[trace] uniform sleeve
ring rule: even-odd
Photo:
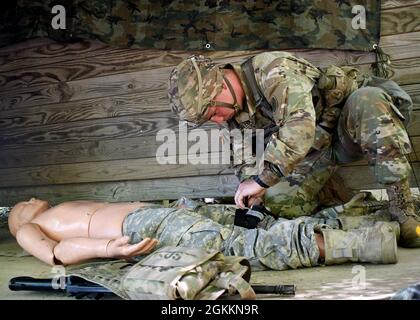
[[[264,87],[264,94],[272,106],[274,119],[279,127],[278,132],[273,133],[264,151],[264,169],[255,179],[263,186],[271,186],[279,182],[282,175],[285,176],[291,173],[297,163],[301,161],[306,155],[314,142],[316,117],[312,101],[311,90],[314,82],[304,75],[286,71],[284,69],[274,68],[267,74]]]

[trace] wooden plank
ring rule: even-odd
[[[55,164],[88,162],[93,160],[98,161],[125,159],[147,158],[155,156],[157,148],[163,143],[156,141],[156,134],[159,129],[170,128],[176,133],[178,132],[178,123],[170,112],[164,113],[155,113],[147,115],[137,115],[99,120],[81,121],[74,123],[66,123],[59,125],[51,125],[40,127],[33,127],[9,130],[5,134],[6,142],[12,143],[2,147],[2,155],[0,159],[0,168],[8,168]],[[409,128],[409,132],[413,139],[420,135],[420,108],[413,113],[413,121]],[[208,129],[218,129],[216,125],[207,124],[201,128]],[[139,130],[142,125],[147,127]],[[189,142],[189,146],[196,142]],[[0,134],[1,139],[4,134]]]
[[[72,60],[77,61],[86,57],[103,54],[108,54],[127,50],[123,48],[110,47],[106,44],[96,40],[84,40],[72,43],[64,43],[56,42],[47,38],[41,38],[28,40],[16,48],[12,46],[6,47],[9,50],[0,50],[0,72],[4,72],[12,70],[24,69],[29,69],[36,66],[53,64]]]
[[[170,110],[168,103],[167,95],[162,95],[160,91],[156,92],[151,91],[145,95],[139,92],[123,95],[86,99],[73,102],[68,102],[35,106],[30,108],[26,108],[14,109],[0,112],[0,130],[44,125],[60,123],[67,123],[75,121],[134,115],[164,111]]]
[[[175,160],[179,159],[179,163],[187,163],[187,159],[189,164],[162,164],[157,163],[156,157],[140,159],[127,159],[96,162],[74,163],[55,165],[26,167],[22,168],[4,169],[0,169],[0,175],[2,178],[0,182],[0,187],[43,185],[94,182],[106,181],[135,180],[166,178],[192,176],[212,175],[233,173],[228,167],[228,165],[212,165],[213,161],[220,158],[219,153],[204,155],[204,160],[209,163],[199,164],[191,164],[188,156],[168,157]]]
[[[370,168],[366,166],[360,166],[356,167],[342,167],[338,170],[338,174],[343,178],[346,184],[352,189],[358,190],[363,189],[375,189],[384,188],[381,184],[376,183],[374,176]],[[413,165],[415,171],[418,179],[420,178],[420,163],[416,161]],[[413,188],[417,186],[415,178],[413,174],[410,177],[410,184]]]
[[[103,119],[89,120],[47,125],[36,127],[22,128],[18,128],[11,130],[4,130],[0,131],[0,145],[5,148],[10,145],[16,145],[21,144],[27,146],[39,146],[43,144],[56,143],[64,143],[81,142],[123,138],[137,137],[155,135],[159,130],[164,128],[171,129],[177,128],[179,123],[170,111],[149,114],[135,115]]]
[[[76,101],[61,103],[42,105],[27,108],[23,108],[1,111],[0,126],[0,130],[43,125],[50,124],[102,118],[148,113],[169,110],[167,96],[159,92],[152,91],[145,94],[136,92],[131,94],[117,96],[94,98]],[[402,87],[412,98],[416,109],[420,109],[420,86],[416,84],[410,85],[402,85]]]
[[[53,164],[74,163],[88,162],[93,160],[98,161],[125,159],[148,158],[155,156],[157,148],[163,143],[156,141],[156,135],[140,135],[132,137],[117,139],[97,139],[93,138],[92,141],[81,142],[83,138],[73,136],[73,142],[66,142],[66,138],[62,142],[55,143],[48,141],[49,143],[17,144],[2,148],[2,155],[0,158],[0,168],[8,168],[34,166]],[[419,139],[420,131],[420,109],[414,113],[413,123],[410,127],[409,131],[412,137],[417,152],[420,157],[420,143]],[[67,137],[65,131],[63,133],[57,132],[57,136]],[[173,128],[174,132],[178,133],[178,128],[176,124]],[[218,128],[210,125],[203,128]],[[196,142],[188,142],[189,146]],[[177,142],[179,143],[178,135]],[[179,148],[177,150],[179,154]]]
[[[3,149],[12,148],[17,145],[32,146],[40,146],[44,144],[57,143],[65,143],[82,142],[149,136],[155,136],[158,131],[162,129],[169,129],[176,130],[180,124],[171,111],[153,113],[91,120],[54,124],[24,128],[6,129],[0,131],[0,143]],[[412,136],[416,136],[420,135],[420,121],[417,110],[414,115],[409,131]],[[204,129],[215,127],[210,123],[203,126]]]
[[[406,46],[415,45],[419,43],[420,39],[420,33],[419,31],[417,32],[413,32],[401,34],[393,35],[382,36],[380,40],[380,46],[383,48],[387,48],[385,49],[396,47],[402,47],[402,49],[406,47]],[[414,53],[418,55],[418,51]]]
[[[160,94],[166,95],[168,75],[172,68],[159,68],[152,71],[147,70],[95,78],[68,82],[59,82],[61,83],[45,86],[37,86],[21,89],[11,92],[3,93],[0,97],[0,111],[8,110],[21,107],[64,102],[120,95],[131,93],[140,92],[146,93],[152,91],[156,92],[160,90]]]
[[[45,86],[58,83],[112,75],[173,66],[192,53],[177,53],[169,51],[149,50],[144,51],[132,49],[119,50],[108,54],[97,54],[90,57],[84,57],[79,58],[46,65],[31,66],[24,68],[3,71],[0,75],[0,90],[4,92],[32,86]],[[305,58],[320,66],[332,63],[337,64],[352,64],[371,63],[374,57],[373,54],[362,52],[355,52],[332,50],[301,50],[297,51],[290,51],[297,55]],[[229,61],[241,60],[251,54],[240,51],[227,53],[224,57],[207,52],[206,55],[214,57],[216,62],[220,63]],[[108,51],[105,47],[105,52]]]
[[[413,58],[401,60],[392,61],[390,73],[390,78],[396,82],[400,85],[411,84],[418,84],[419,80],[420,68],[420,60],[417,56],[417,58]]]
[[[208,176],[146,180],[126,181],[106,182],[75,184],[20,187],[14,187],[0,188],[0,205],[5,206],[12,206],[21,201],[26,201],[32,197],[48,200],[52,206],[65,201],[76,200],[91,200],[115,202],[130,201],[149,201],[167,199],[177,199],[183,196],[191,198],[220,197],[233,196],[238,184],[237,178],[232,175],[221,175],[217,176]]]
[[[0,204],[4,206],[13,206],[19,201],[25,201],[33,197],[47,200],[53,205],[66,201],[75,200],[91,200],[115,202],[128,201],[149,201],[167,199],[176,199],[183,196],[191,198],[218,197],[233,197],[238,184],[237,178],[232,175],[219,175],[215,176],[189,177],[164,179],[125,181],[105,182],[59,185],[55,185],[0,188]],[[358,190],[363,189],[373,189],[382,188],[382,186],[374,182],[373,175],[366,166],[364,169],[355,171],[354,168],[340,168],[340,175],[344,176],[345,182],[354,189]],[[416,183],[413,175],[410,180],[411,187],[415,187]],[[420,166],[418,163],[416,172],[419,172]]]
[[[138,137],[121,139],[101,140],[102,139],[86,142],[62,143],[50,143],[42,145],[25,146],[20,145],[6,149],[2,149],[0,160],[0,168],[7,168],[48,165],[53,164],[78,163],[93,161],[102,161],[124,159],[129,159],[153,157],[156,153],[157,147],[162,143],[157,143],[155,136]]]
[[[414,110],[416,110],[420,109],[420,85],[418,84],[412,84],[410,85],[403,85],[401,86],[410,96],[413,102],[414,106]]]
[[[105,140],[101,139],[84,142],[35,144],[30,146],[24,145],[15,145],[2,149],[2,155],[0,158],[0,168],[9,168],[35,166],[39,166],[53,164],[80,163],[93,161],[101,161],[125,159],[134,159],[155,157],[159,146],[164,144],[160,141],[156,141],[156,135],[147,135],[137,137]],[[177,143],[176,152],[182,155],[187,154],[190,147],[197,142],[194,141],[183,141],[187,146],[186,151],[179,147],[180,141],[178,134],[178,128],[174,128]],[[209,138],[212,134],[207,130]],[[216,129],[216,126],[212,126]]]
[[[36,47],[32,48],[28,41],[28,47],[21,45],[16,51],[12,48],[3,52],[0,50],[0,72],[16,70],[28,69],[39,66],[44,66],[53,64],[58,66],[61,63],[72,61],[78,63],[86,59],[95,57],[106,62],[113,62],[121,63],[116,58],[128,58],[132,59],[136,55],[144,59],[143,63],[137,61],[138,70],[150,69],[150,67],[162,67],[177,64],[193,53],[209,55],[213,58],[217,59],[223,57],[243,55],[250,54],[257,51],[199,51],[187,51],[148,49],[143,49],[129,48],[110,46],[97,40],[84,40],[73,43],[61,43],[50,40],[46,45],[42,45],[42,39],[39,39],[40,44]]]
[[[395,35],[385,36],[381,38],[380,43],[381,48],[383,49],[385,53],[390,55],[392,61],[404,59],[415,58],[420,56],[420,32],[414,32],[408,33]]]
[[[388,10],[383,10],[381,13],[381,36],[406,33],[420,31],[420,5],[416,4],[408,7],[404,7],[396,8]]]
[[[413,5],[420,4],[420,0],[382,0],[381,3],[381,8],[382,12],[384,10],[396,8],[401,7],[408,7]]]
[[[106,181],[130,179],[147,179],[167,177],[172,177],[196,175],[226,173],[231,172],[227,165],[211,165],[211,158],[219,159],[219,154],[212,154],[204,159],[208,159],[208,164],[201,165],[159,165],[155,157],[142,159],[129,159],[122,157],[121,160],[101,161],[93,157],[90,158],[91,162],[80,163],[56,164],[41,166],[36,166],[4,169],[0,169],[0,175],[2,178],[0,182],[0,187],[13,186],[55,184],[61,184],[81,182]],[[420,137],[415,137],[413,141],[417,154],[419,155]],[[347,165],[348,168],[365,166],[366,162],[364,161]],[[180,156],[180,164],[183,158],[186,162],[187,156]],[[413,156],[412,161],[420,161]]]
[[[102,77],[66,82],[62,82],[46,86],[37,86],[6,92],[0,98],[0,110],[6,110],[37,105],[43,105],[53,103],[74,101],[104,97],[112,95],[121,95],[129,93],[140,92],[160,91],[160,94],[166,95],[167,83],[167,79],[172,67],[164,67],[150,70],[113,75]],[[420,63],[418,58],[393,61],[392,77],[401,84],[409,84],[416,83],[417,79],[417,75],[420,69]],[[363,70],[368,71],[369,65],[363,64],[358,66]],[[239,57],[226,59],[226,61],[238,61]]]
[[[31,66],[23,69],[4,71],[0,73],[0,90],[4,91],[33,86],[44,86],[57,83],[106,76],[116,74],[126,73],[147,70],[159,67],[170,66],[174,65],[174,60],[169,52],[165,51],[150,50],[144,51],[124,49],[126,50],[121,49],[116,52],[111,54],[106,54],[107,49],[99,55],[94,55],[90,57],[69,59],[58,63],[35,66]]]
[[[19,51],[24,50],[35,48],[43,46],[46,46],[55,42],[54,40],[47,38],[33,38],[16,43],[1,47],[0,48],[0,57],[3,57],[8,55],[9,54],[14,54],[14,53]],[[0,61],[2,61],[1,58]]]

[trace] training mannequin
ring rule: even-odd
[[[341,230],[337,219],[322,220],[311,217],[301,217],[294,220],[274,219],[264,228],[251,229],[235,226],[228,220],[235,215],[235,207],[227,205],[204,205],[193,210],[185,208],[163,208],[140,202],[120,203],[102,203],[90,201],[71,201],[49,208],[48,202],[33,198],[28,201],[19,203],[11,210],[8,221],[10,231],[16,238],[20,246],[28,252],[48,264],[75,264],[94,258],[129,258],[148,253],[155,248],[166,246],[182,246],[218,250],[228,255],[245,256],[255,265],[276,270],[315,266],[323,263],[332,264],[354,261],[380,263],[395,263],[397,247],[395,229],[385,222],[377,222],[371,227],[345,231]]]
[[[122,235],[121,226],[126,216],[134,210],[145,206],[146,204],[138,202],[128,203],[102,203],[90,201],[79,201],[65,202],[49,209],[48,202],[33,198],[28,201],[18,203],[11,211],[9,217],[9,230],[16,238],[20,246],[39,259],[51,265],[58,264],[72,264],[93,258],[127,258],[148,252],[156,245],[157,241],[147,238],[139,243],[132,245],[128,244],[129,238]]]

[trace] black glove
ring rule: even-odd
[[[271,215],[273,214],[264,207],[265,206],[259,205],[255,205],[248,209],[236,209],[235,214],[234,225],[242,227],[249,229],[253,229],[257,228],[259,223],[263,220],[266,215]]]

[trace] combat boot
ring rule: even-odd
[[[403,179],[402,181],[392,184],[386,185],[386,188],[389,199],[389,209],[392,221],[397,221],[400,225],[400,232],[401,232],[399,244],[404,247],[414,248],[415,247],[420,247],[420,218],[416,213],[408,181]]]
[[[372,227],[354,229],[347,231],[332,229],[323,229],[322,232],[324,238],[325,252],[325,265],[339,264],[349,262],[366,262],[380,264],[397,263],[397,243],[395,234],[391,225],[386,222],[378,222]]]
[[[399,223],[395,221],[391,221],[391,218],[388,210],[379,210],[376,212],[368,215],[358,216],[353,216],[339,215],[340,229],[346,231],[353,229],[357,229],[367,227],[372,227],[378,222],[387,222],[393,229],[398,243],[400,236],[400,227]]]

